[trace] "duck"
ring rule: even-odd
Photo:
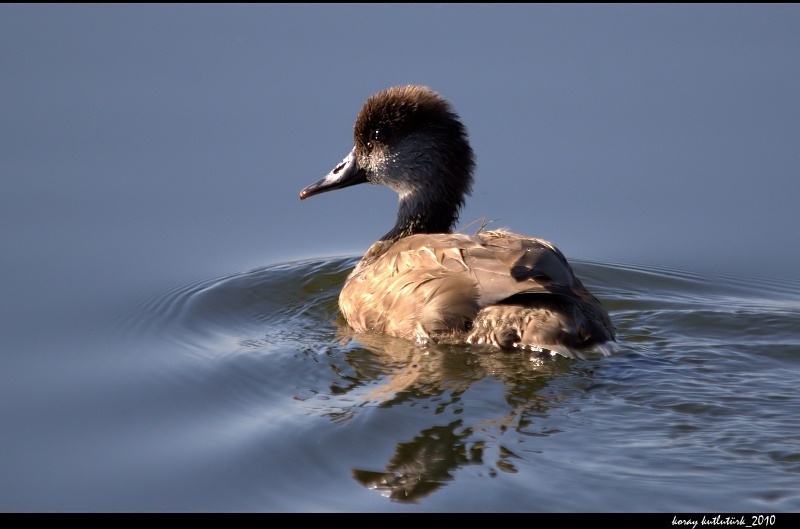
[[[542,352],[594,351],[609,355],[616,343],[616,330],[602,303],[585,288],[560,250],[546,240],[517,234],[506,229],[480,230],[473,234],[453,232],[461,209],[472,190],[475,159],[465,126],[448,100],[425,85],[392,86],[369,97],[358,114],[354,126],[354,147],[325,177],[300,190],[300,199],[364,183],[388,187],[399,195],[396,223],[387,233],[371,245],[346,279],[339,296],[339,308],[348,325],[357,333],[380,333],[421,343],[485,346],[497,351],[521,349]]]

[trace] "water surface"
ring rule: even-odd
[[[351,335],[336,309],[337,294],[356,257],[285,262],[237,274],[186,283],[155,293],[111,315],[112,322],[92,346],[92,376],[76,377],[79,368],[63,372],[70,377],[47,389],[38,407],[47,425],[36,424],[37,404],[28,402],[14,432],[21,442],[4,466],[21,475],[2,503],[4,509],[64,510],[465,511],[794,511],[800,509],[800,450],[795,439],[800,423],[800,399],[796,390],[800,366],[800,284],[731,276],[710,277],[675,270],[575,261],[575,271],[608,308],[619,329],[620,351],[610,357],[552,358],[524,352],[488,352],[468,347],[422,345],[378,335]],[[59,438],[60,452],[34,434],[38,431]],[[114,360],[104,363],[98,349]]]
[[[0,9],[0,176],[0,284],[0,511],[754,511],[798,511],[798,357],[800,353],[800,208],[800,150],[800,7],[795,4],[680,5],[444,4],[1,4]],[[352,122],[368,95],[406,82],[426,84],[450,99],[467,127],[477,159],[475,188],[460,217],[552,241],[573,260],[577,272],[608,307],[619,329],[620,351],[609,357],[547,358],[452,347],[424,347],[378,336],[353,336],[342,326],[335,299],[357,257],[393,224],[397,198],[388,189],[360,186],[299,202],[298,190],[325,175],[352,147]]]

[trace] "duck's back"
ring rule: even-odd
[[[583,349],[614,339],[613,327],[604,309],[574,275],[570,266],[560,251],[546,241],[517,235],[503,230],[494,230],[473,235],[457,234],[417,234],[394,241],[379,241],[372,246],[348,279],[340,295],[340,307],[349,324],[358,332],[377,331],[408,339],[454,343],[487,343],[506,348],[517,346],[547,347],[556,345]]]

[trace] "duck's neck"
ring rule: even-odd
[[[405,142],[397,151],[389,165],[389,171],[393,175],[383,183],[398,193],[399,201],[396,224],[380,241],[394,241],[414,234],[431,233],[450,233],[458,219],[460,210],[471,191],[474,166],[474,157],[462,126],[456,122],[454,137],[446,142],[451,147],[442,151],[430,147],[434,143],[424,139]],[[394,167],[403,168],[398,171]]]
[[[400,198],[396,223],[392,229],[380,239],[384,241],[394,241],[411,235],[423,233],[450,233],[457,220],[459,210],[463,202],[463,198],[459,198],[454,202],[452,198],[447,197],[439,200],[421,197],[421,193],[415,193]]]

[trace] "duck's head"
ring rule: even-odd
[[[302,199],[324,192],[366,182],[387,187],[399,194],[399,206],[397,224],[383,239],[394,239],[417,233],[449,232],[458,217],[458,213],[471,189],[474,166],[474,155],[469,144],[466,130],[447,100],[427,87],[410,85],[390,88],[371,96],[360,111],[354,126],[354,148],[334,169],[323,178],[299,192]]]

